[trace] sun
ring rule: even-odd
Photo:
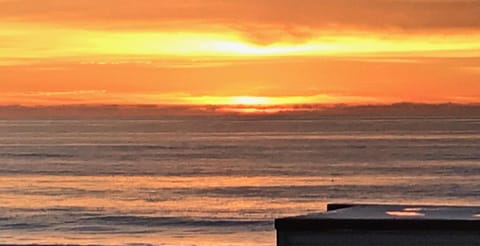
[[[271,99],[267,97],[245,96],[236,96],[234,97],[230,97],[229,100],[229,104],[236,105],[267,105],[272,104],[272,99]]]
[[[279,96],[275,97],[269,96],[259,96],[239,95],[237,96],[184,96],[176,97],[177,102],[185,104],[198,105],[212,105],[235,106],[244,106],[267,107],[272,107],[284,105],[291,105],[311,103],[315,103],[335,101],[335,98],[323,95],[307,96]]]

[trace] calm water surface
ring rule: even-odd
[[[480,118],[325,118],[313,120],[265,120],[242,118],[203,118],[180,120],[42,120],[0,121],[0,243],[62,243],[124,245],[135,244],[170,245],[275,245],[273,218],[324,211],[326,202],[359,202],[480,205]]]

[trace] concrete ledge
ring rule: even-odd
[[[304,245],[350,245],[387,245],[480,245],[480,207],[441,206],[391,205],[359,204],[328,204],[326,212],[286,218],[275,219],[275,227],[277,231],[277,241],[279,246]]]

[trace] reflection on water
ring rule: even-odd
[[[409,211],[406,209],[399,211],[387,211],[386,214],[390,216],[399,217],[422,217],[426,215],[423,213],[418,212],[414,211]]]
[[[464,205],[478,205],[480,193],[480,119],[362,119],[358,121],[330,118],[322,120],[296,120],[258,121],[252,120],[108,121],[0,121],[0,243],[34,243],[123,244],[143,243],[167,245],[274,245],[273,218],[323,211],[327,202],[338,202]],[[389,211],[390,216],[421,216],[424,212],[417,206],[398,211]]]

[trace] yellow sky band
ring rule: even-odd
[[[404,34],[372,34],[364,33],[356,35],[338,35],[332,34],[326,37],[316,36],[303,41],[294,43],[280,42],[264,45],[256,44],[248,40],[240,34],[233,32],[215,33],[190,31],[160,32],[146,32],[138,31],[122,32],[60,28],[52,26],[40,26],[24,24],[0,24],[0,36],[6,37],[0,46],[0,59],[4,61],[10,58],[47,58],[81,56],[119,55],[130,56],[179,56],[183,57],[210,56],[232,57],[299,56],[344,55],[393,53],[397,52],[401,55],[413,55],[420,52],[434,52],[438,55],[449,56],[468,56],[480,54],[480,34],[455,34],[451,35],[425,34],[408,35]]]

